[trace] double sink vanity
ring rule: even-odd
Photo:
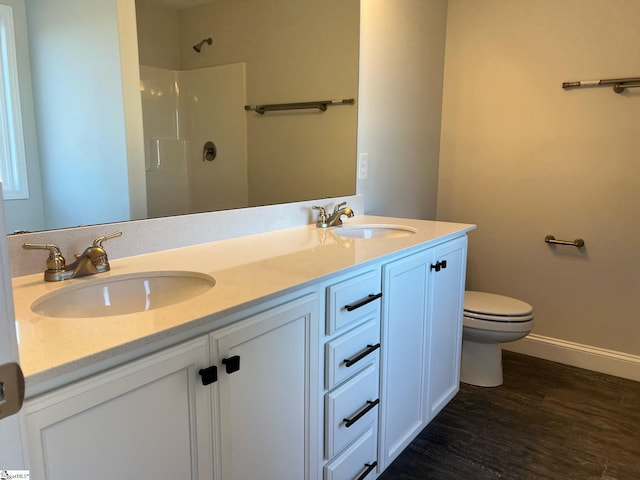
[[[24,407],[33,478],[48,479],[111,478],[114,471],[127,478],[347,480],[375,479],[458,392],[467,235],[474,225],[358,215],[339,227],[321,228],[311,225],[112,260],[108,272],[62,282],[44,282],[41,273],[14,278],[13,285],[21,364],[26,377],[27,397]]]

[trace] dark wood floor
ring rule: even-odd
[[[501,479],[563,479],[640,480],[640,383],[513,353],[503,352],[504,385],[492,389],[462,384],[460,392],[449,404],[379,478],[383,480],[448,479],[462,480]]]

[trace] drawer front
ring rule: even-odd
[[[377,363],[379,358],[380,336],[379,316],[374,312],[365,323],[359,326],[326,344],[326,388],[331,389],[357,373],[372,363]]]
[[[373,270],[331,286],[327,288],[327,334],[331,334],[371,313],[380,309],[380,301],[378,295],[381,295],[381,278],[379,270]]]
[[[378,380],[378,364],[371,364],[348,382],[335,390],[325,395],[326,420],[326,457],[331,458],[357,437],[377,420],[379,399]]]
[[[377,434],[375,425],[369,428],[350,446],[339,456],[324,467],[324,480],[370,480],[376,478],[377,462],[377,444],[376,440]]]

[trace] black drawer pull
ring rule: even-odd
[[[345,427],[348,428],[356,422],[379,404],[379,398],[373,401],[367,400],[367,405],[357,413],[354,417],[350,418],[344,418],[343,420],[345,423]]]
[[[365,464],[366,470],[354,480],[364,480],[369,474],[372,471],[377,467],[377,461],[373,461],[375,462]]]
[[[217,366],[211,366],[211,367],[200,369],[198,373],[201,376],[202,384],[206,386],[217,381]]]
[[[350,312],[361,307],[378,299],[382,297],[382,292],[381,292],[377,294],[370,294],[364,299],[354,304],[349,305],[345,305],[345,309],[349,312]]]
[[[380,342],[375,345],[368,344],[366,349],[361,352],[353,357],[344,360],[345,365],[347,368],[350,367],[367,356],[372,353],[376,350],[380,348]]]
[[[222,364],[224,364],[226,368],[226,373],[229,374],[233,373],[239,370],[240,368],[240,356],[236,355],[228,358],[222,359]]]

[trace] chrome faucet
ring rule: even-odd
[[[75,255],[76,261],[67,266],[65,260],[61,253],[60,249],[54,244],[35,244],[27,243],[23,244],[23,249],[44,249],[49,251],[49,256],[47,260],[47,268],[44,273],[44,281],[61,281],[79,277],[102,273],[110,270],[107,254],[102,245],[106,240],[121,236],[123,232],[116,232],[96,238],[91,246],[85,249],[82,254]]]
[[[355,214],[350,207],[346,207],[346,201],[335,206],[333,213],[330,215],[327,214],[324,207],[314,206],[312,208],[320,211],[319,215],[319,219],[316,225],[319,228],[326,228],[334,226],[338,226],[342,225],[342,221],[341,217],[344,215],[351,219]]]

